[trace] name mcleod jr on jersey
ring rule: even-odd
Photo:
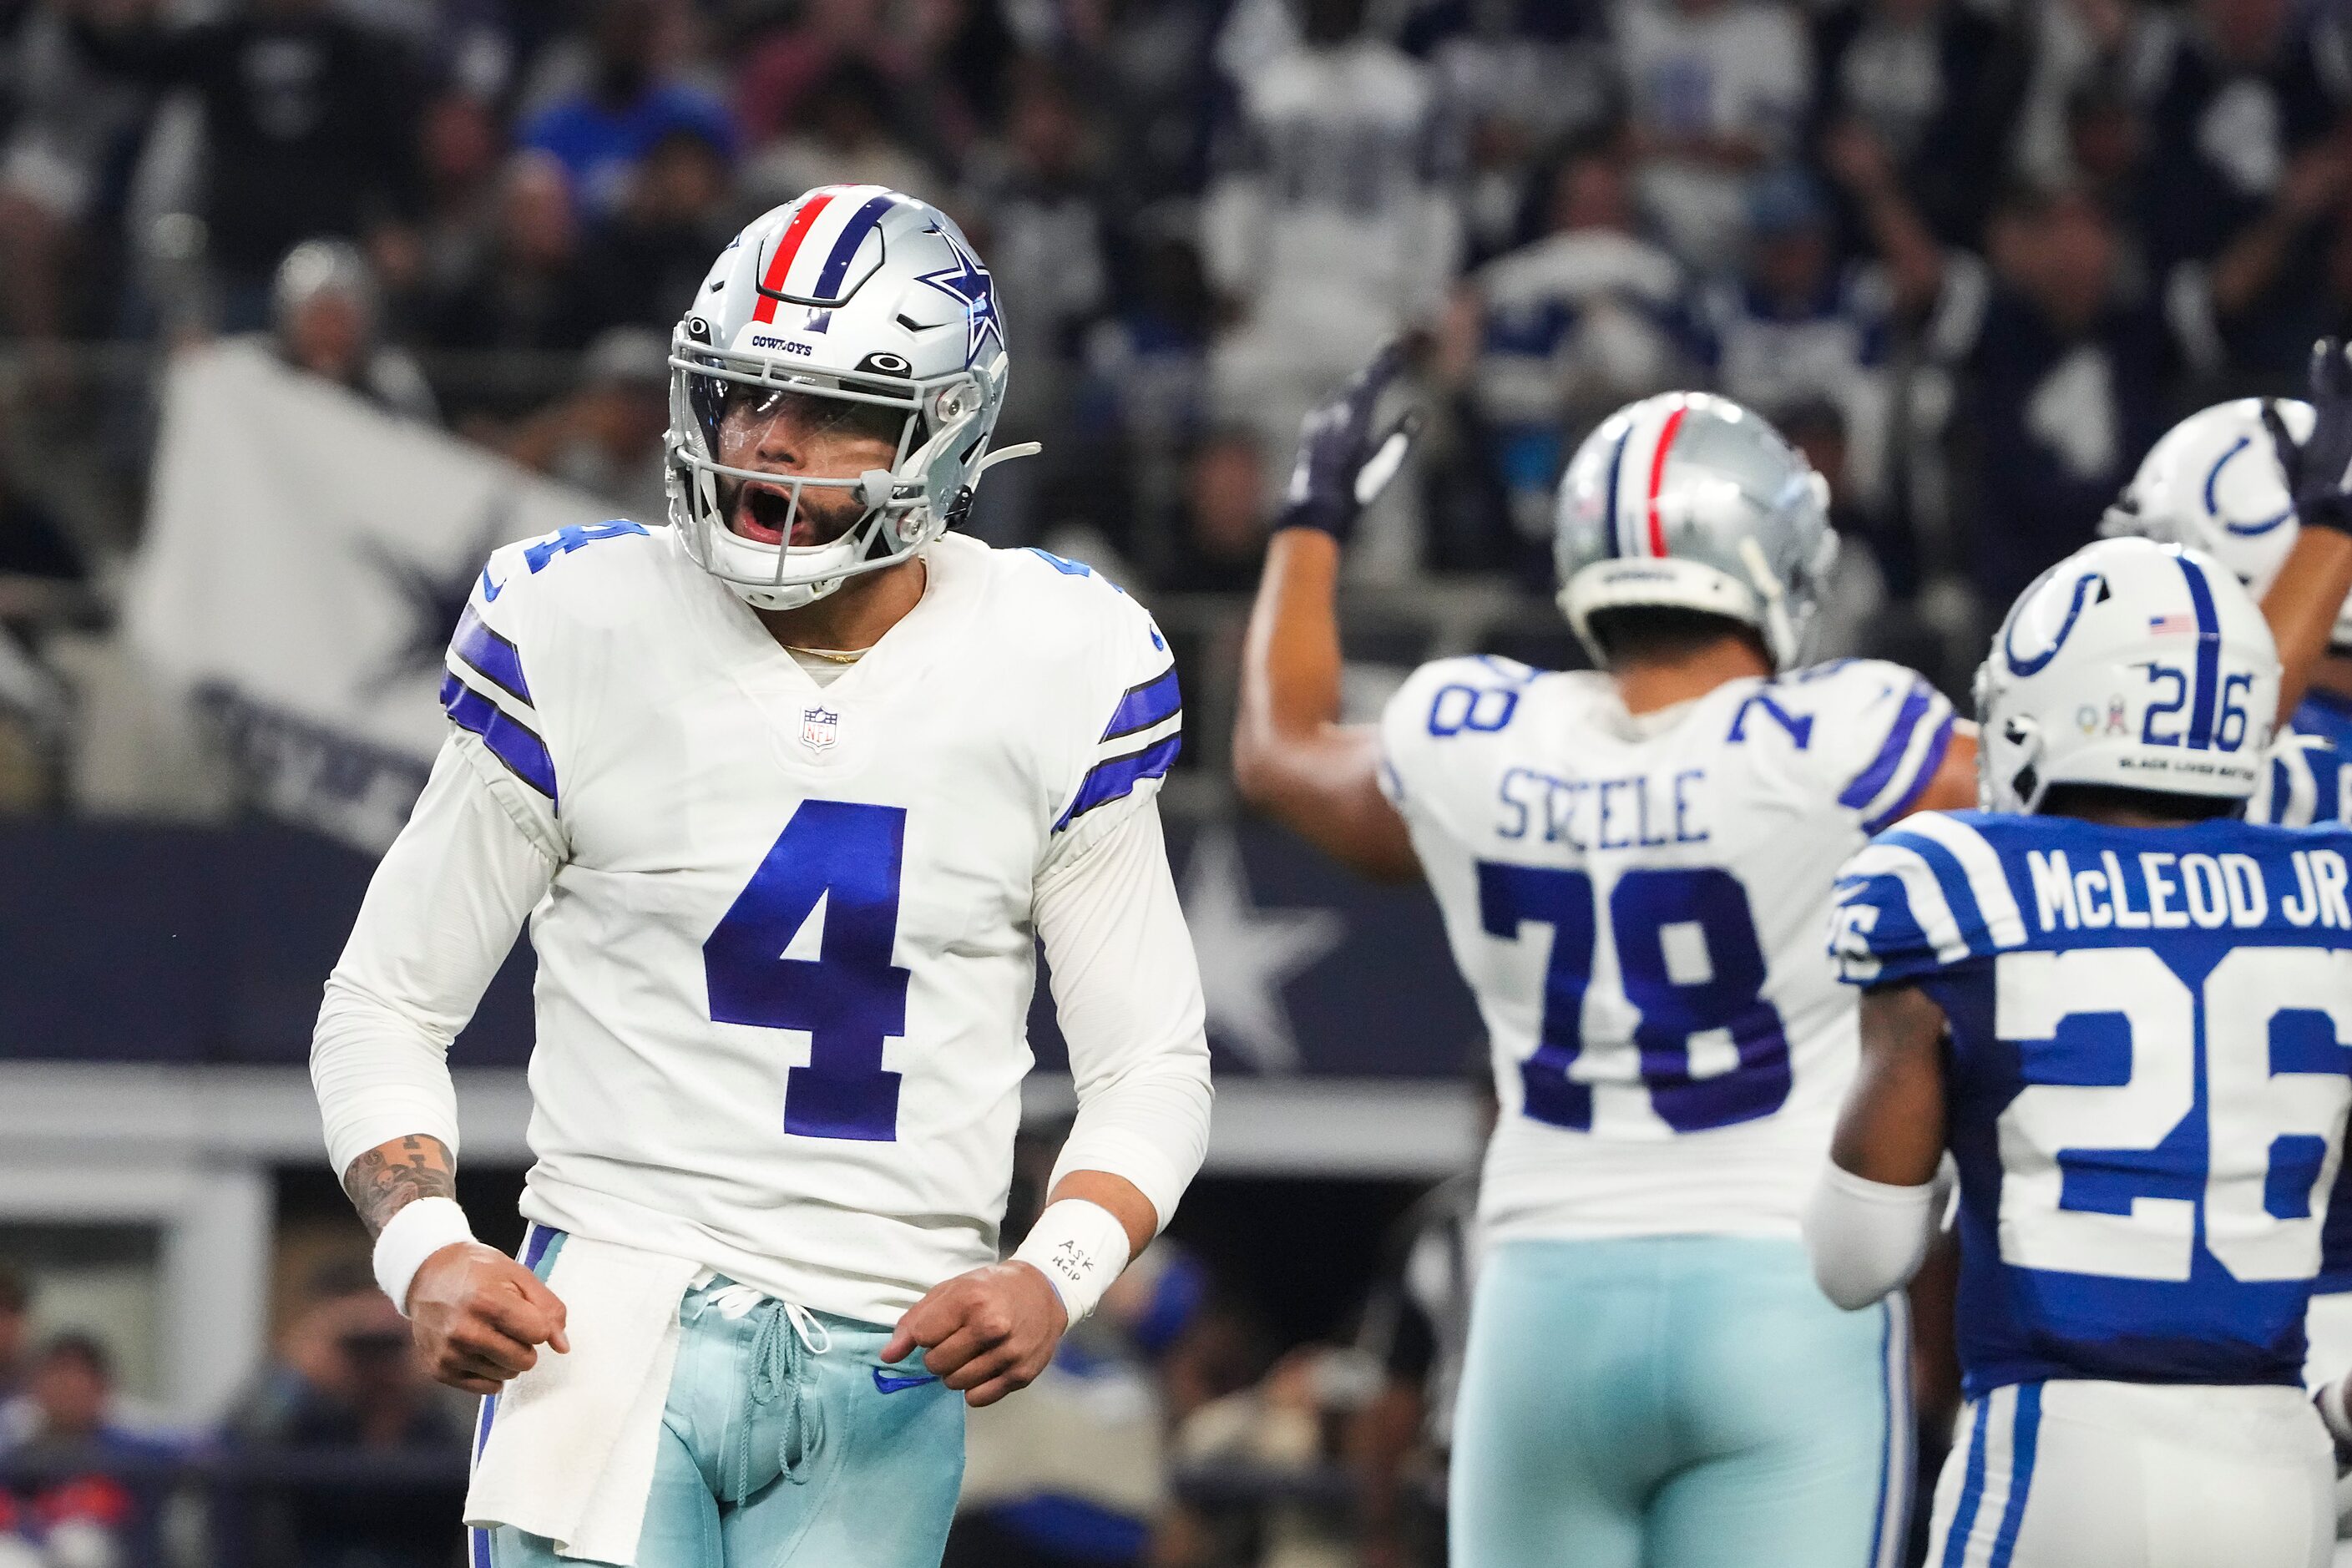
[[[2144,851],[2127,858],[2108,848],[2099,851],[2096,866],[2074,867],[2063,850],[2028,851],[2027,861],[2041,930],[2116,929],[2256,928],[2267,921],[2273,896],[2261,862],[2248,855]],[[2278,912],[2294,926],[2352,929],[2352,904],[2347,904],[2347,886],[2352,873],[2339,851],[2324,848],[2294,851],[2291,857],[2297,886],[2276,893]]]

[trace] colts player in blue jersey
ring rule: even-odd
[[[1937,1169],[1948,1146],[1958,1166],[1961,1269],[1958,1322],[1967,1413],[1937,1495],[1930,1563],[1955,1568],[2318,1568],[2333,1542],[2329,1434],[2303,1393],[2304,1321],[2352,1088],[2352,831],[2286,830],[2236,820],[2260,775],[2277,700],[2280,665],[2273,635],[2246,590],[2207,555],[2137,538],[2096,542],[2045,574],[2012,607],[1978,680],[1984,812],[1926,815],[1880,836],[1846,867],[1832,934],[1843,978],[1863,988],[1863,1062],[1805,1226],[1819,1280],[1842,1305],[1863,1306],[1909,1277],[1936,1226]]]
[[[2352,446],[2352,373],[2338,343],[2323,342],[2312,362],[2311,401],[2242,399],[2209,407],[2177,424],[2151,450],[2103,523],[2104,532],[2147,536],[2207,550],[2263,600],[2282,655],[2281,728],[2246,819],[2291,826],[2352,821],[2352,501],[2341,488]],[[2325,1387],[2352,1364],[2352,1164],[2340,1172],[2324,1240],[2323,1266],[2306,1322],[2309,1383]],[[2352,1568],[2352,1484],[2338,1490],[2338,1563]]]

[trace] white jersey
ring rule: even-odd
[[[1177,1152],[1160,1160],[1143,1138],[1094,1131],[1090,1166],[1129,1175],[1166,1215],[1197,1161],[1208,1096],[1198,985],[1150,804],[1180,744],[1177,682],[1166,644],[1141,606],[1079,565],[949,535],[926,548],[924,596],[858,663],[820,687],[667,530],[610,523],[499,551],[483,574],[451,647],[444,701],[457,729],[434,787],[485,785],[540,856],[540,880],[522,889],[538,962],[526,1216],[559,1229],[689,1258],[782,1299],[867,1321],[889,1321],[940,1279],[994,1259],[1030,1049],[1024,1035],[1039,936],[1048,946],[1082,1100],[1105,1083],[1158,1078],[1177,1100]],[[321,1017],[321,1052],[346,1030],[341,1019],[469,1012],[473,996],[404,995],[413,921],[364,910]],[[1049,894],[1124,836],[1148,857],[1054,906]],[[438,872],[396,845],[369,903]],[[339,1163],[385,1129],[341,1127],[329,1115]],[[497,921],[460,921],[463,972]],[[1064,985],[1122,963],[1115,983],[1074,998]],[[1135,939],[1108,958],[1090,950],[1108,932]]]
[[[1916,797],[1941,762],[1954,721],[1950,704],[1911,671],[1876,661],[1839,661],[1772,679],[1739,679],[1664,713],[1630,717],[1606,675],[1538,672],[1502,659],[1475,657],[1424,666],[1391,700],[1382,721],[1383,784],[1405,819],[1489,1035],[1503,1112],[1486,1157],[1480,1211],[1487,1240],[1697,1233],[1794,1236],[1858,1053],[1855,1001],[1838,983],[1823,947],[1833,879],[1843,861]]]

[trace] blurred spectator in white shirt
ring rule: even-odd
[[[1799,13],[1780,0],[1618,0],[1615,25],[1626,100],[1641,167],[1641,199],[1671,247],[1692,265],[1704,268],[1723,265],[1736,254],[1748,174],[1792,150],[1812,90],[1811,47]]]
[[[1224,172],[1212,184],[1203,216],[1206,263],[1229,320],[1211,359],[1213,399],[1219,420],[1244,420],[1259,431],[1265,449],[1286,464],[1302,416],[1400,332],[1433,324],[1461,253],[1461,224],[1444,174],[1448,163],[1434,85],[1426,68],[1361,29],[1362,0],[1305,0],[1300,41],[1285,48],[1272,28],[1273,53],[1244,69],[1234,84],[1239,103],[1223,148]],[[1367,519],[1362,548],[1350,560],[1373,572],[1409,572],[1419,549],[1414,525],[1389,500],[1412,488],[1399,483]]]
[[[280,265],[273,286],[273,321],[278,350],[289,363],[365,398],[392,413],[430,423],[438,420],[437,404],[419,365],[404,350],[383,342],[381,301],[373,269],[357,247],[341,240],[312,239],[294,247]]]
[[[1440,380],[1465,388],[1491,462],[1508,499],[1512,525],[1527,540],[1549,538],[1552,491],[1572,440],[1617,405],[1673,384],[1686,374],[1687,279],[1673,256],[1638,233],[1622,149],[1612,142],[1596,142],[1571,150],[1550,174],[1543,237],[1480,268],[1459,289],[1440,353]]]
[[[1529,184],[1544,152],[1596,131],[1611,112],[1615,80],[1605,30],[1595,9],[1550,0],[1418,0],[1402,22],[1399,42],[1409,53],[1427,60],[1437,79],[1444,111],[1465,137],[1467,163],[1463,189],[1463,206],[1473,261],[1485,260],[1524,239]]]
[[[1748,254],[1739,274],[1713,282],[1706,291],[1703,316],[1719,391],[1765,413],[1816,400],[1834,405],[1843,419],[1855,489],[1874,494],[1885,468],[1888,397],[1886,366],[1893,332],[1894,295],[1885,267],[1874,261],[1840,263],[1829,195],[1801,166],[1786,165],[1759,178],[1751,187],[1747,226]]]

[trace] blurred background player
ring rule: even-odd
[[[1181,707],[1165,641],[1141,607],[1078,565],[950,534],[982,472],[1009,367],[992,278],[945,214],[879,186],[824,187],[759,218],[719,255],[671,340],[670,525],[593,524],[499,550],[482,571],[451,647],[443,699],[454,725],[414,816],[383,862],[320,1016],[312,1065],[335,1169],[376,1239],[375,1273],[443,1382],[485,1395],[467,1512],[477,1568],[585,1560],[654,1567],[939,1561],[962,1468],[963,1411],[1024,1386],[1170,1215],[1205,1150],[1209,1089],[1199,980],[1152,801],[1178,744]],[[527,1239],[520,1262],[477,1242],[452,1193],[457,1134],[446,1050],[530,913],[540,968]],[[996,1261],[1028,1049],[1024,1027],[1039,942],[1049,957],[1080,1103],[1043,1210],[1012,1261]]]
[[[2304,1318],[2352,1088],[2352,913],[2343,900],[2345,832],[2294,834],[2235,820],[2263,769],[2281,674],[2273,637],[2252,599],[2210,556],[2122,538],[2096,542],[2044,574],[2010,612],[1978,682],[1987,812],[1920,816],[1880,837],[1845,868],[1833,941],[1843,978],[1863,989],[1864,1062],[1806,1226],[1821,1283],[1840,1303],[1862,1307],[1909,1277],[1936,1226],[1938,1166],[1948,1143],[1958,1165],[1965,1432],[1937,1486],[1930,1561],[2025,1568],[2302,1568],[2327,1562],[2333,1537],[2329,1434],[2303,1394]]]
[[[1392,350],[1308,422],[1249,635],[1235,762],[1243,794],[1348,864],[1383,879],[1427,874],[1490,1035],[1502,1108],[1478,1201],[1484,1246],[1453,1439],[1449,1533],[1455,1560],[1475,1564],[1803,1564],[1895,1561],[1904,1540],[1909,1461],[1907,1331],[1899,1305],[1867,1321],[1841,1317],[1808,1277],[1797,1220],[1853,1061],[1854,1014],[1814,948],[1839,859],[1909,810],[1973,800],[1973,749],[1943,698],[1912,671],[1872,660],[1797,668],[1816,590],[1834,558],[1822,480],[1760,416],[1706,394],[1665,394],[1622,408],[1585,441],[1560,482],[1556,549],[1564,613],[1604,672],[1556,674],[1484,656],[1424,665],[1390,700],[1378,729],[1341,724],[1333,583],[1348,526],[1399,458],[1407,430],[1376,431],[1374,408],[1402,357]]]

